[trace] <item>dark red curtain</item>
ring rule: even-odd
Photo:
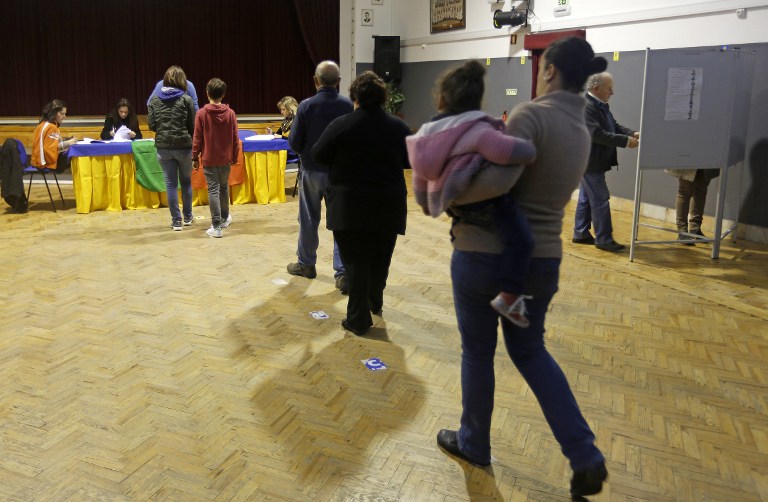
[[[4,8],[0,21],[0,116],[38,116],[44,104],[54,98],[65,99],[70,115],[105,115],[120,97],[129,98],[140,114],[146,113],[146,98],[169,65],[180,65],[197,88],[201,106],[206,103],[205,85],[212,76],[222,78],[228,85],[226,101],[239,113],[277,113],[276,103],[283,95],[291,95],[300,100],[315,93],[312,77],[316,63],[323,59],[338,60],[339,30],[339,0],[261,0],[257,2],[246,0],[135,0],[129,1],[60,0],[56,2],[33,1],[13,2],[13,8]]]
[[[524,49],[532,52],[531,56],[532,70],[532,80],[531,99],[536,98],[536,89],[539,65],[540,59],[543,53],[550,44],[558,39],[571,36],[575,36],[581,38],[586,38],[586,30],[570,30],[568,31],[558,31],[527,35],[524,39]]]
[[[298,15],[298,22],[304,43],[315,66],[320,62],[326,60],[333,60],[338,62],[339,44],[339,14],[338,1],[336,1],[335,17],[330,19],[326,12],[329,2],[328,0],[292,0]]]

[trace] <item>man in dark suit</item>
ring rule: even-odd
[[[316,277],[316,253],[319,243],[318,229],[321,217],[321,201],[326,198],[329,185],[329,167],[313,160],[311,153],[312,148],[330,123],[335,119],[353,111],[353,105],[350,99],[340,95],[337,89],[340,79],[340,71],[338,65],[332,61],[323,61],[317,65],[314,80],[317,91],[316,95],[301,102],[299,106],[288,138],[291,149],[300,156],[302,167],[301,179],[299,185],[300,194],[299,205],[299,234],[297,250],[297,262],[287,265],[287,273],[312,279]],[[344,266],[334,241],[333,264],[336,286],[343,294],[347,294],[349,288]]]
[[[587,102],[586,115],[587,125],[592,135],[592,144],[587,169],[581,181],[572,242],[582,244],[594,244],[598,249],[614,252],[622,251],[626,247],[613,239],[609,199],[610,197],[604,174],[618,164],[616,147],[636,148],[639,144],[639,133],[620,124],[615,120],[607,104],[613,93],[613,79],[609,73],[604,72],[590,77],[587,84]],[[590,233],[590,226],[594,226],[595,234],[594,238]]]

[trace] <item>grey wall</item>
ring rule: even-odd
[[[768,44],[743,45],[742,50],[756,51],[756,57],[750,106],[751,110],[747,137],[746,160],[743,166],[729,170],[724,217],[745,223],[768,228],[768,119],[768,55]],[[487,67],[486,91],[482,110],[496,117],[530,98],[531,82],[531,59],[521,66],[519,58],[495,58]],[[630,128],[639,128],[644,73],[645,51],[621,52],[619,61],[613,61],[613,54],[600,54],[609,61],[609,71],[613,74],[615,94],[609,104],[618,122]],[[433,91],[436,80],[443,71],[465,60],[403,63],[401,87],[406,97],[402,112],[404,119],[414,131],[436,113]],[[637,149],[619,149],[619,168],[608,173],[606,178],[612,195],[629,200],[634,199],[637,158]],[[644,171],[642,202],[670,208],[674,206],[678,180],[660,171]],[[718,180],[713,180],[707,200],[706,215],[713,216],[715,209]],[[513,97],[505,96],[506,88],[516,88],[519,93]],[[356,66],[358,73],[373,67],[369,64]]]
[[[530,100],[531,82],[531,64],[529,58],[523,66],[518,58],[491,59],[490,65],[486,65],[486,87],[482,110],[493,116],[500,117],[505,110],[510,111],[516,104]],[[418,129],[422,123],[426,122],[436,114],[436,104],[433,90],[437,80],[443,72],[450,68],[463,64],[464,60],[448,61],[403,64],[401,87],[407,99],[402,111],[406,122],[414,129]],[[517,96],[505,96],[506,88],[517,89]]]

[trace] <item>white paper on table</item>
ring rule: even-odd
[[[258,134],[260,135],[255,135],[245,138],[245,141],[260,141],[271,140],[275,137],[271,134]]]
[[[86,137],[82,139],[77,142],[79,144],[89,144],[95,140]]]
[[[130,132],[132,131],[127,127],[123,125],[115,132],[113,140],[114,141],[118,142],[131,141]]]

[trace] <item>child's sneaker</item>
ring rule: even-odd
[[[221,238],[222,236],[222,232],[220,227],[215,227],[211,226],[206,232],[207,235],[211,237],[217,238]]]
[[[500,314],[509,320],[514,324],[522,328],[527,328],[530,323],[526,316],[525,299],[532,299],[532,296],[526,295],[520,295],[510,304],[506,303],[501,293],[500,293],[490,302],[491,306]]]
[[[173,220],[171,226],[172,230],[177,231],[181,231],[182,229],[182,221],[180,220]]]
[[[191,218],[184,218],[183,223],[184,226],[191,226],[193,223],[194,217],[189,217]]]
[[[221,228],[228,228],[232,222],[232,216],[230,212],[226,220],[221,222]]]

